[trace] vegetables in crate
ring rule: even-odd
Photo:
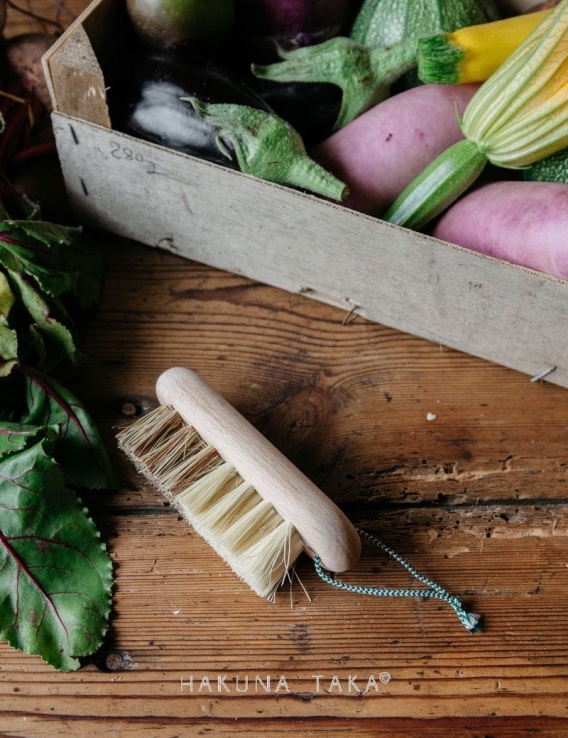
[[[195,98],[186,99],[202,119],[218,127],[217,144],[229,159],[234,151],[241,171],[275,183],[303,189],[339,201],[345,200],[349,191],[346,185],[309,157],[299,134],[284,120],[264,111],[246,106],[223,104],[206,104]],[[230,150],[226,148],[227,140],[232,145]]]
[[[264,179],[300,188],[339,200],[346,196],[347,187],[308,157],[301,137],[287,122],[272,114],[267,105],[241,80],[223,67],[200,58],[145,53],[133,62],[124,73],[116,78],[109,95],[113,126],[129,134],[193,155],[236,168]]]
[[[405,72],[415,68],[415,40],[399,44],[389,50],[381,47],[369,49],[347,38],[337,37],[325,43],[291,52],[281,52],[284,61],[268,66],[253,65],[252,71],[258,78],[278,83],[301,82],[316,82],[336,85],[342,90],[341,105],[332,129],[339,130],[361,114],[386,98],[390,91],[390,86]]]
[[[478,85],[423,85],[397,94],[369,110],[311,150],[311,155],[327,169],[344,181],[349,187],[350,195],[344,203],[349,207],[366,213],[382,213],[401,191],[439,154],[462,137],[456,114],[461,114],[477,89]]]
[[[465,138],[445,151],[414,180],[395,201],[384,216],[390,222],[412,228],[420,228],[442,212],[475,181],[488,162],[507,168],[522,168],[568,147],[568,91],[565,80],[568,69],[568,0],[563,0],[475,94],[465,111],[461,125]]]
[[[250,72],[250,62],[266,64],[280,60],[279,51],[286,52],[320,43],[348,29],[360,5],[361,0],[236,0],[236,24],[230,60],[241,68],[253,87],[278,115],[288,121],[301,135],[307,146],[314,145],[328,136],[331,132],[340,107],[341,96],[340,89],[330,84],[293,82],[280,84],[254,77]]]
[[[523,170],[523,179],[535,182],[555,182],[568,183],[568,149],[565,149],[542,160]]]
[[[317,45],[282,54],[284,61],[267,66],[253,65],[253,73],[260,78],[277,82],[323,82],[338,86],[342,92],[342,105],[333,129],[340,129],[363,112],[387,97],[394,82],[416,66],[416,44],[420,37],[488,21],[486,10],[476,0],[435,2],[427,0],[367,0],[363,5],[354,23],[349,37],[339,36]]]
[[[568,222],[568,185],[556,183],[509,181],[486,184],[467,194],[444,213],[433,230],[433,235],[439,238],[485,254],[562,278],[568,279],[568,251],[567,244]]]
[[[452,31],[461,27],[496,19],[498,12],[494,3],[475,0],[458,1],[452,0],[391,0],[365,0],[353,24],[350,35],[352,39],[367,47],[390,47],[408,38],[418,38],[443,31]]]

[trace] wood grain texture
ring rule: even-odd
[[[49,71],[47,77],[50,81],[52,99],[57,101],[56,104],[74,116],[89,119],[98,124],[107,128],[111,127],[109,113],[106,104],[106,93],[102,74],[86,33],[81,25],[77,25],[73,33],[59,40],[55,45],[59,51],[51,57],[48,65]]]
[[[76,674],[57,674],[37,660],[1,646],[0,724],[6,735],[106,735],[109,729],[139,736],[234,735],[235,726],[250,736],[335,735],[348,729],[353,735],[498,736],[562,736],[568,731],[566,589],[568,582],[566,479],[567,394],[561,387],[528,381],[526,376],[358,318],[344,326],[344,311],[170,255],[102,235],[110,259],[101,309],[83,325],[82,345],[90,360],[79,369],[68,369],[60,375],[91,408],[110,446],[124,486],[118,492],[89,494],[85,499],[110,548],[117,569],[112,627],[104,649]],[[154,384],[159,372],[175,363],[192,366],[361,525],[369,529],[485,617],[485,633],[469,636],[446,604],[417,600],[383,600],[341,593],[320,582],[306,558],[297,569],[311,603],[297,584],[270,606],[250,592],[114,449],[113,430],[133,412],[155,405]],[[410,586],[409,576],[367,544],[360,563],[344,580],[384,586]],[[348,683],[353,675],[362,689],[373,674],[379,689],[360,697]],[[269,694],[253,679],[272,680]],[[290,692],[275,688],[283,675]],[[383,685],[378,676],[386,671],[392,678]],[[212,692],[199,684],[208,676]]]
[[[205,735],[230,738],[239,733],[255,738],[326,736],[460,738],[564,738],[568,733],[568,630],[565,601],[568,582],[568,396],[565,389],[398,331],[339,308],[98,232],[109,259],[101,308],[81,322],[80,343],[89,360],[79,367],[61,367],[58,377],[84,401],[98,422],[122,481],[119,491],[88,493],[84,498],[111,552],[117,574],[111,628],[103,649],[74,674],[60,674],[36,659],[0,644],[0,735],[16,738],[123,735],[144,738]],[[485,633],[469,636],[446,605],[417,599],[383,600],[337,592],[319,581],[306,557],[297,568],[311,603],[297,584],[270,605],[252,594],[118,453],[113,440],[116,427],[156,404],[155,380],[164,369],[177,364],[192,366],[347,513],[353,522],[373,532],[484,617]],[[383,586],[410,586],[409,576],[366,543],[360,563],[344,580]],[[379,688],[359,696],[348,680],[364,690],[373,675]],[[290,691],[277,686],[283,676]]]

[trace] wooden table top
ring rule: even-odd
[[[138,738],[185,736],[331,736],[339,734],[470,738],[568,735],[568,628],[565,609],[568,586],[568,392],[564,389],[365,320],[320,303],[104,234],[98,234],[109,258],[101,307],[81,325],[80,343],[89,360],[78,368],[63,368],[59,374],[86,404],[104,435],[123,485],[118,491],[91,493],[84,499],[111,552],[116,578],[111,626],[103,649],[74,674],[58,673],[41,661],[0,644],[0,734],[13,737],[134,735]],[[374,534],[483,617],[484,633],[467,634],[448,605],[419,598],[376,598],[341,592],[320,581],[307,557],[297,567],[303,587],[283,588],[272,605],[254,595],[115,449],[114,431],[135,408],[154,405],[157,374],[173,364],[193,367],[344,509],[353,522]],[[415,587],[414,580],[381,552],[366,543],[360,564],[344,580],[381,587]]]

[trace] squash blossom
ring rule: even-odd
[[[384,220],[411,228],[420,228],[450,205],[476,180],[488,161],[497,166],[516,169],[525,167],[568,147],[568,0],[562,0],[480,88],[469,103],[460,123],[465,139],[450,147],[435,160],[403,191],[384,216]]]

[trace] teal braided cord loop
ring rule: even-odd
[[[442,587],[435,582],[421,574],[406,560],[385,544],[367,532],[361,529],[357,529],[360,536],[373,543],[412,575],[418,581],[425,585],[428,589],[405,589],[372,587],[349,584],[338,580],[324,572],[321,563],[320,557],[316,555],[314,559],[315,570],[323,581],[339,589],[364,595],[394,597],[418,597],[443,600],[453,608],[465,629],[472,633],[481,631],[480,620],[480,615],[466,612],[458,596],[453,596]]]

